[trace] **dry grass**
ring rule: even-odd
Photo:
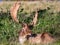
[[[55,2],[57,1],[51,2],[53,1],[48,2],[40,1],[42,2],[38,1],[30,2],[32,1],[29,2],[27,1],[21,1],[21,5],[20,9],[23,8],[24,9],[23,12],[25,12],[29,13],[34,11],[38,8],[39,9],[47,9],[47,7],[53,8],[51,9],[55,12],[59,12],[60,11],[59,7],[60,9],[60,2]],[[12,1],[12,2],[9,1],[5,2],[6,1],[0,3],[0,11],[1,9],[1,8],[5,10],[6,8],[10,9],[10,7],[11,7],[13,3],[16,3]]]

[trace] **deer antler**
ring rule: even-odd
[[[36,10],[35,17],[33,18],[32,25],[35,26],[37,22],[38,12]]]
[[[15,22],[19,22],[17,16],[17,12],[20,6],[20,2],[16,2],[10,9],[10,13],[12,18]]]

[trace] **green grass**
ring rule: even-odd
[[[59,10],[59,6],[57,6],[59,4],[59,2],[57,3],[56,2],[53,3],[51,2],[51,3],[45,3],[45,2],[43,3],[43,2],[41,2],[41,9],[38,12],[39,12],[39,16],[38,16],[38,22],[37,22],[37,25],[33,28],[33,30],[32,30],[35,33],[49,32],[51,35],[55,36],[57,40],[58,38],[60,38],[60,10]],[[0,11],[0,45],[20,45],[18,41],[18,33],[20,29],[23,28],[21,27],[21,24],[19,24],[13,21],[10,15],[9,10],[11,8],[9,6],[4,5],[5,7],[3,9],[7,9],[7,11],[5,12],[4,11]],[[24,4],[26,5],[25,3],[22,3],[22,5],[21,8],[19,9],[19,11],[18,11],[18,19],[19,19],[19,21],[28,23],[31,22],[34,15],[34,12],[35,10],[34,9],[36,9],[37,7],[33,9],[33,6],[38,5],[38,8],[40,8],[37,2],[37,4],[34,4],[33,2],[32,6],[28,5],[28,6],[24,7]],[[55,42],[56,42],[50,45],[60,45],[60,40]],[[1,9],[1,7],[3,7],[3,5],[1,5],[0,9]],[[44,6],[46,6],[45,8]],[[28,10],[27,8],[29,8]],[[29,10],[31,10],[31,12]],[[57,5],[55,6],[55,5]],[[5,8],[5,7],[7,7]],[[32,8],[30,9],[30,8]],[[6,2],[5,2],[6,3]],[[34,5],[33,4],[34,4]],[[10,5],[11,6],[11,5]],[[57,7],[56,7],[57,6]],[[24,7],[24,8],[23,8]],[[26,9],[25,8],[26,8]],[[33,10],[32,9],[33,9]],[[59,10],[59,11],[58,10]]]

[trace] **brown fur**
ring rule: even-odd
[[[39,43],[43,44],[47,44],[53,42],[54,38],[49,35],[48,33],[44,33],[44,36],[43,33],[40,34],[36,34],[38,35],[35,37],[30,37],[28,41],[29,41],[29,43],[35,44],[39,44]]]

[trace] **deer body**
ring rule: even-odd
[[[35,44],[39,44],[41,41],[41,34],[37,34],[37,36],[35,37],[29,37],[28,41],[30,42],[28,43]]]

